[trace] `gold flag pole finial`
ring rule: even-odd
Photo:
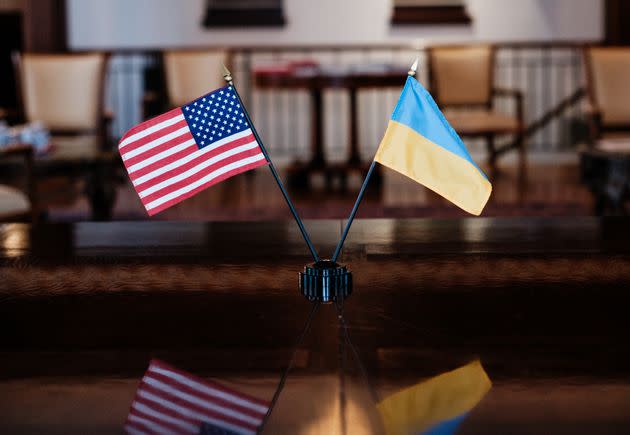
[[[416,74],[419,62],[419,58],[417,57],[412,65],[409,70],[408,73],[409,76],[414,77]]]
[[[223,75],[224,79],[229,85],[233,85],[233,79],[231,73],[225,65],[226,64],[222,64],[223,70]]]

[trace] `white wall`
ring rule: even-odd
[[[469,10],[474,20],[473,26],[425,26],[409,29],[392,28],[389,24],[391,5],[389,0],[284,0],[288,25],[280,29],[205,30],[201,25],[206,1],[200,0],[69,0],[68,9],[70,47],[77,48],[160,48],[170,46],[267,44],[358,44],[387,43],[416,40],[420,43],[448,40],[464,41],[471,40],[502,41],[587,40],[600,39],[603,34],[603,0],[467,0]]]

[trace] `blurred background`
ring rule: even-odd
[[[630,434],[630,353],[627,321],[630,239],[626,220],[599,216],[626,215],[630,181],[630,0],[0,0],[0,331],[0,433],[119,434],[148,361],[155,356],[201,376],[210,376],[260,398],[270,399],[291,354],[309,307],[297,289],[296,275],[310,259],[271,172],[263,167],[231,178],[149,218],[129,180],[116,145],[128,128],[225,85],[221,66],[225,63],[303,219],[326,219],[305,222],[321,254],[332,252],[415,59],[419,60],[417,79],[427,87],[494,186],[482,218],[461,219],[467,214],[401,174],[378,167],[358,214],[355,222],[340,259],[354,272],[355,294],[347,305],[348,324],[369,376],[382,396],[480,357],[496,386],[464,428],[463,434]],[[298,350],[294,368],[267,433],[316,434],[381,433],[361,368],[345,349],[343,328],[333,306],[327,306]]]
[[[0,0],[0,145],[4,151],[0,159],[2,217],[62,221],[148,218],[130,184],[115,149],[118,139],[132,126],[223,85],[220,63],[228,65],[256,125],[305,218],[338,218],[346,216],[365,172],[380,141],[411,63],[420,57],[418,80],[428,87],[476,159],[492,179],[495,191],[484,214],[491,216],[566,216],[625,213],[627,171],[624,134],[630,127],[626,79],[630,61],[630,33],[623,23],[630,15],[630,7],[622,0],[284,0],[109,0]],[[263,168],[213,187],[152,219],[229,220],[277,219],[289,216],[269,172]],[[447,202],[393,172],[383,170],[371,185],[359,217],[441,217],[464,216]]]

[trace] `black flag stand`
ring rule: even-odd
[[[374,160],[366,176],[341,238],[331,260],[321,260],[300,218],[250,117],[233,82],[232,73],[224,66],[224,79],[232,87],[254,136],[258,143],[268,163],[272,174],[296,222],[312,256],[314,261],[313,265],[307,265],[299,275],[299,285],[302,293],[311,303],[311,310],[293,349],[291,358],[283,373],[272,398],[269,408],[256,433],[261,434],[268,422],[283,390],[289,374],[294,364],[297,353],[310,329],[321,304],[334,304],[337,314],[339,333],[339,346],[338,350],[339,366],[339,398],[341,433],[345,435],[347,431],[346,422],[346,391],[345,386],[346,364],[346,349],[350,348],[354,360],[375,404],[380,400],[369,380],[367,372],[358,352],[351,340],[343,309],[344,301],[352,292],[352,275],[345,266],[336,263],[375,166]],[[409,74],[414,76],[417,60]]]
[[[341,237],[337,245],[331,261],[336,262],[341,252],[344,243],[347,237],[349,231],[357,212],[360,204],[362,200],[366,189],[376,165],[376,161],[374,159],[370,166],[363,183],[357,198],[351,212]]]

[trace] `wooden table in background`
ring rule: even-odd
[[[367,66],[362,68],[328,69],[321,67],[304,67],[292,69],[262,70],[254,71],[255,87],[262,89],[303,89],[309,92],[312,104],[311,133],[311,159],[305,164],[295,164],[289,169],[293,180],[298,180],[299,185],[308,183],[308,175],[314,172],[322,172],[326,174],[328,184],[332,174],[340,174],[343,181],[349,171],[358,171],[364,174],[368,169],[371,162],[361,162],[358,137],[358,114],[357,95],[359,90],[381,88],[402,88],[407,76],[407,69],[388,65],[371,68]],[[324,115],[323,92],[328,89],[336,89],[347,90],[349,97],[350,114],[349,131],[349,156],[342,165],[335,165],[327,161],[324,149],[324,127],[323,123]],[[378,183],[379,173],[373,180]]]

